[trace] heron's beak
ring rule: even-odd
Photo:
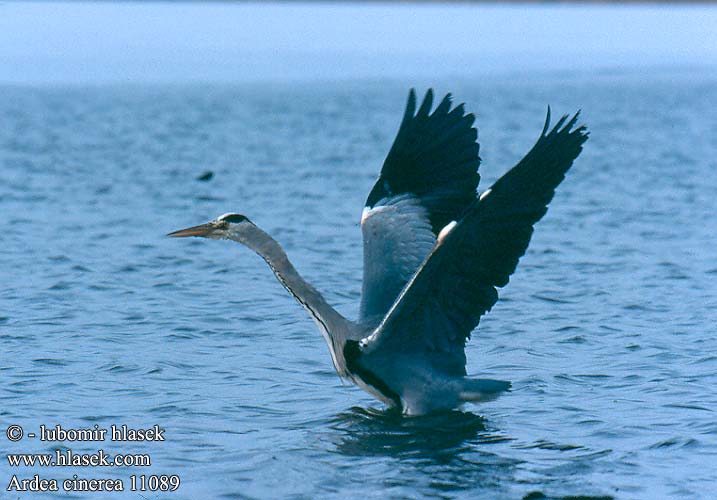
[[[211,222],[183,229],[178,230],[167,234],[167,236],[174,237],[189,237],[193,236],[204,237],[208,236],[215,228],[215,224],[211,223]]]

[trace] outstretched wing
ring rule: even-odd
[[[403,119],[396,138],[386,158],[379,178],[368,196],[361,223],[364,242],[364,276],[360,317],[366,321],[372,318],[378,322],[387,312],[402,289],[430,252],[441,229],[453,220],[458,220],[475,199],[479,176],[477,171],[480,161],[478,154],[477,132],[473,125],[475,118],[472,114],[465,114],[463,104],[451,109],[451,94],[445,97],[431,114],[434,93],[429,89],[417,113],[415,92],[411,89]]]
[[[506,285],[520,258],[526,251],[535,224],[544,215],[557,187],[580,152],[588,134],[584,126],[573,129],[579,114],[568,120],[565,115],[548,134],[550,111],[538,142],[523,159],[477,199],[458,224],[440,238],[420,269],[403,290],[386,317],[370,336],[360,343],[365,354],[386,348],[394,352],[432,352],[440,355],[441,368],[455,374],[465,374],[465,342],[483,314],[493,306],[498,297],[496,288]]]

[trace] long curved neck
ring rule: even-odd
[[[230,238],[243,244],[252,249],[266,261],[279,281],[309,313],[317,324],[329,347],[334,365],[340,375],[344,375],[346,370],[342,351],[342,347],[347,337],[348,326],[350,322],[331,306],[317,290],[298,273],[279,244],[265,232],[253,225],[244,229],[240,235],[231,235]]]

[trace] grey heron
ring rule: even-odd
[[[200,237],[232,240],[249,247],[266,261],[280,282],[315,320],[329,348],[335,371],[343,378],[349,379],[384,403],[412,415],[453,408],[463,403],[490,400],[511,387],[508,381],[467,378],[465,344],[482,315],[489,311],[498,299],[497,288],[505,286],[527,248],[535,223],[543,217],[556,189],[580,152],[589,134],[584,126],[576,126],[579,112],[570,118],[566,114],[550,130],[550,107],[538,141],[520,162],[478,196],[480,156],[474,115],[465,113],[463,104],[453,107],[450,93],[433,109],[433,92],[429,88],[418,110],[415,90],[411,90],[399,130],[360,218],[363,237],[363,280],[359,319],[353,322],[336,311],[313,286],[300,276],[279,244],[242,214],[228,213],[209,222],[170,233],[174,237]]]

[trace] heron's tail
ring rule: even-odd
[[[501,393],[510,389],[512,383],[505,381],[486,379],[471,379],[465,378],[463,381],[463,389],[459,394],[459,398],[464,401],[477,402],[493,400],[498,397]]]

